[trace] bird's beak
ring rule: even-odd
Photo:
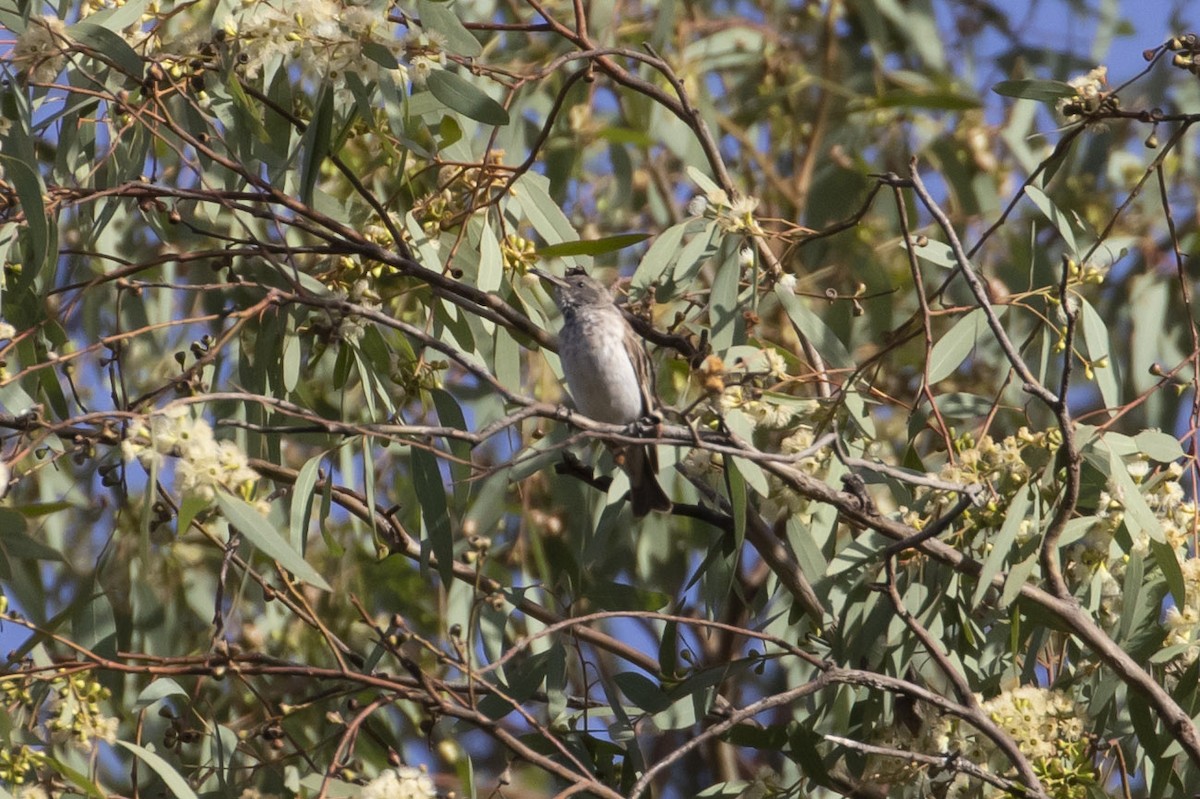
[[[566,283],[564,279],[558,276],[554,275],[539,268],[533,266],[526,268],[528,272],[535,275],[544,281],[551,284],[556,287],[564,287]]]

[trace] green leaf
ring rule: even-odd
[[[25,289],[30,287],[51,258],[53,250],[57,250],[57,242],[51,243],[52,222],[47,214],[43,200],[44,186],[40,176],[33,168],[19,159],[0,154],[0,164],[4,169],[4,173],[15,189],[25,217],[29,248],[28,258],[22,262],[21,272],[12,292],[19,295]]]
[[[735,458],[737,469],[747,483],[756,493],[765,499],[770,493],[770,487],[767,479],[761,467],[753,461],[743,458]],[[744,442],[752,443],[754,434],[754,424],[744,413],[738,410],[731,410],[725,416],[724,420],[730,431]]]
[[[702,193],[707,194],[719,191],[720,187],[708,176],[696,167],[690,165],[686,167],[686,172],[688,176],[700,189]]]
[[[1061,99],[1075,97],[1078,92],[1066,82],[1047,80],[1027,79],[1029,80],[1012,80],[1002,81],[991,87],[994,92],[1003,96],[1054,103]]]
[[[1156,429],[1142,431],[1133,437],[1139,452],[1160,463],[1171,463],[1184,458],[1185,454],[1179,442],[1175,437]]]
[[[1081,337],[1089,359],[1094,362],[1109,357],[1109,332],[1102,318],[1088,301],[1080,298]],[[1100,391],[1105,407],[1114,408],[1120,404],[1119,390],[1113,369],[1110,362],[1104,366],[1094,366],[1093,371],[1094,379]]]
[[[961,319],[935,343],[930,354],[927,370],[927,378],[930,386],[952,375],[966,359],[974,349],[981,335],[988,330],[986,315],[982,309],[976,308]]]
[[[1125,645],[1129,637],[1130,631],[1135,620],[1140,616],[1143,609],[1142,605],[1148,598],[1143,586],[1144,566],[1144,558],[1140,552],[1135,551],[1129,554],[1125,574],[1122,579],[1123,584],[1128,587],[1123,593],[1122,606],[1119,625],[1115,638],[1118,643]]]
[[[300,188],[300,199],[306,204],[312,204],[314,190],[324,162],[331,150],[334,92],[326,85],[322,90],[315,107],[312,118],[299,145],[302,152]]]
[[[607,611],[659,611],[669,604],[671,597],[666,593],[640,588],[624,583],[604,581],[596,581],[587,586],[583,595],[599,609]]]
[[[157,754],[141,746],[119,739],[116,743],[133,753],[150,767],[163,781],[176,799],[198,799],[197,795],[188,783],[186,779],[179,774],[172,765]]]
[[[649,238],[651,234],[643,233],[628,233],[590,240],[583,241],[565,242],[544,247],[538,250],[537,254],[540,258],[547,259],[556,257],[585,255],[590,256],[600,255],[621,250],[639,243]]]
[[[739,747],[746,747],[774,751],[782,751],[788,743],[789,725],[781,724],[762,726],[756,723],[752,724],[743,723],[733,726],[723,738],[726,742]]]
[[[235,72],[230,69],[226,88],[233,102],[242,112],[242,118],[249,126],[258,140],[269,144],[272,140],[261,118],[263,111],[262,107],[252,102],[249,98]]]
[[[658,660],[660,672],[668,679],[672,678],[676,673],[678,666],[678,623],[674,621],[666,621],[664,625],[658,649]]]
[[[614,675],[614,680],[621,691],[630,701],[640,709],[649,713],[657,713],[667,709],[673,702],[657,684],[641,674],[634,672],[622,672]]]
[[[60,561],[64,558],[59,551],[44,544],[28,534],[26,520],[21,514],[9,508],[0,508],[0,548],[9,558]]]
[[[950,269],[956,268],[958,264],[952,248],[947,244],[931,239],[926,239],[917,246],[913,246],[913,253],[919,258],[937,266]],[[902,241],[900,247],[908,250],[908,245]]]
[[[1152,538],[1149,543],[1150,552],[1155,556],[1155,561],[1160,568],[1169,590],[1177,606],[1184,607],[1186,600],[1186,585],[1177,555],[1173,547],[1165,541],[1156,540]]]
[[[485,124],[496,126],[506,126],[509,122],[509,115],[506,109],[476,86],[454,73],[439,68],[428,74],[427,87],[434,96],[448,107],[463,114],[469,118]]]
[[[1012,554],[1013,544],[1030,507],[1032,487],[1028,485],[1016,494],[1005,512],[1005,519],[998,533],[991,542],[992,548],[981,570],[970,604],[972,608],[977,607],[990,587],[993,579],[1000,573],[1002,567]]]
[[[323,590],[332,591],[331,587],[324,579],[271,525],[256,509],[243,500],[225,492],[217,492],[217,503],[226,519],[255,547],[299,579]]]
[[[447,50],[454,54],[471,58],[479,57],[483,52],[483,48],[475,37],[451,10],[451,3],[428,0],[418,0],[417,8],[422,28],[440,33],[445,37]]]
[[[104,27],[111,31],[120,31],[140,21],[149,0],[132,0],[114,8],[105,8],[89,15],[86,20],[90,24]]]
[[[326,774],[319,772],[305,774],[296,784],[297,788],[304,787],[308,793],[303,795],[315,796],[322,791],[330,799],[353,799],[361,796],[363,790],[362,785],[331,778]]]
[[[821,785],[827,785],[832,781],[819,751],[818,746],[823,740],[822,736],[812,730],[797,724],[789,736],[790,751],[793,758],[800,767],[805,776]]]
[[[186,534],[196,514],[207,507],[208,503],[200,497],[193,495],[188,495],[184,497],[177,515],[177,523],[176,527],[178,536],[182,536]]]
[[[1059,209],[1044,192],[1034,186],[1030,185],[1025,187],[1025,193],[1060,233],[1069,251],[1072,255],[1078,254],[1078,250],[1074,231],[1069,216]]]
[[[437,559],[438,572],[445,585],[450,585],[453,578],[453,534],[448,513],[446,495],[436,457],[421,447],[413,446],[410,454],[413,488],[421,508],[421,513],[428,536],[422,543],[422,565],[428,564],[428,556],[431,552]]]
[[[726,463],[725,478],[734,526],[735,540],[735,547],[740,548],[744,540],[746,523],[746,512],[747,500],[746,483],[734,459],[728,459]]]
[[[1125,523],[1132,534],[1144,530],[1154,542],[1165,542],[1165,534],[1160,520],[1150,508],[1141,492],[1130,476],[1123,460],[1118,453],[1110,449],[1108,461],[1108,475],[1116,487],[1115,494],[1120,497],[1125,509]],[[1168,566],[1160,564],[1165,570]],[[1182,593],[1178,596],[1182,602]]]
[[[720,229],[715,221],[706,221],[703,228],[677,253],[672,271],[672,278],[678,283],[686,283],[693,280],[701,264],[714,253],[722,239]]]
[[[743,781],[736,781],[724,782],[712,785],[695,794],[695,799],[735,799],[746,795],[749,784]]]
[[[501,247],[488,219],[485,217],[480,237],[480,257],[476,282],[476,287],[483,291],[494,292],[499,289],[503,279],[504,269],[504,260]]]
[[[808,340],[826,360],[828,366],[836,368],[850,367],[854,361],[843,343],[818,315],[814,313],[792,292],[777,286],[775,293],[796,330]]]
[[[579,236],[562,210],[549,194],[549,183],[546,177],[537,173],[527,172],[516,182],[516,198],[525,215],[538,234],[550,244],[579,240]]]
[[[684,233],[688,226],[688,223],[680,223],[669,228],[659,234],[644,255],[632,278],[632,286],[639,288],[644,288],[654,283],[666,270],[674,259],[679,255]]]
[[[168,677],[159,677],[152,682],[138,694],[134,704],[134,710],[142,710],[169,696],[182,696],[186,699],[190,694],[173,679]]]
[[[448,437],[447,445],[451,452],[458,458],[459,462],[450,461],[451,480],[455,483],[456,497],[465,498],[465,493],[473,485],[471,481],[472,472],[471,459],[472,446],[469,442]],[[465,431],[469,429],[463,410],[452,393],[443,389],[436,388],[429,391],[437,412],[438,420],[442,425]],[[472,507],[479,501],[477,496],[473,498]],[[459,488],[463,493],[459,494]]]
[[[106,27],[89,20],[77,23],[68,29],[68,35],[77,42],[96,52],[106,61],[115,65],[122,73],[139,82],[143,79],[144,62],[120,35]]]
[[[710,292],[708,312],[711,344],[714,351],[723,355],[729,347],[744,340],[743,309],[739,300],[739,283],[740,271],[737,241],[729,237],[721,243],[721,256],[717,258],[716,268],[717,272]]]
[[[399,63],[393,53],[385,46],[378,42],[368,41],[361,44],[363,54],[368,58],[385,69],[392,70],[399,68]]]
[[[935,402],[942,415],[957,419],[965,419],[983,417],[987,416],[992,409],[994,404],[993,400],[969,393],[951,393],[935,397]]]

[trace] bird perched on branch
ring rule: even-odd
[[[634,331],[606,288],[579,268],[574,268],[562,278],[537,270],[538,275],[556,286],[555,299],[563,317],[563,326],[559,334],[559,354],[568,388],[578,410],[596,421],[626,425],[654,415],[655,404],[652,369],[641,338]],[[637,518],[651,511],[670,511],[673,505],[657,481],[657,459],[654,447],[643,445],[624,445],[616,449],[618,462],[629,476],[632,511]]]

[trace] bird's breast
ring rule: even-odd
[[[579,314],[560,332],[560,358],[568,387],[578,409],[590,418],[613,424],[625,424],[635,421],[644,415],[642,394],[636,372],[625,348],[623,320],[602,314]]]

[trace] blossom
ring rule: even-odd
[[[218,489],[237,490],[257,480],[257,473],[250,468],[246,454],[233,441],[216,439],[209,423],[201,418],[193,418],[187,405],[175,405],[152,415],[148,422],[139,419],[130,425],[121,444],[122,456],[127,463],[136,460],[147,468],[161,464],[165,455],[179,458],[176,468],[176,478],[181,492],[209,501],[214,499]]]
[[[61,71],[65,63],[66,46],[69,42],[65,22],[54,15],[31,17],[25,31],[21,34],[11,52],[10,58],[13,64],[33,82],[44,83],[52,81]]]
[[[740,267],[744,269],[752,268],[755,264],[755,253],[752,247],[746,246],[739,249],[738,258]]]
[[[368,280],[362,279],[355,282],[348,294],[343,295],[344,299],[356,304],[367,310],[376,310],[380,309],[379,297],[372,288]],[[351,342],[359,341],[364,333],[368,321],[358,314],[348,313],[341,316],[337,321],[337,335],[342,341]]]
[[[1090,113],[1098,110],[1107,95],[1105,91],[1107,84],[1107,66],[1097,66],[1084,75],[1077,76],[1068,81],[1068,85],[1075,91],[1075,96],[1059,99],[1057,106],[1059,112],[1066,116],[1076,115],[1082,113]]]
[[[432,780],[423,768],[400,767],[396,769],[385,771],[365,786],[360,795],[361,799],[435,799],[437,792]]]
[[[229,40],[238,42],[246,75],[257,76],[277,66],[295,64],[305,76],[315,81],[338,78],[349,71],[358,74],[366,81],[378,80],[385,71],[392,71],[399,80],[406,80],[406,69],[398,64],[390,70],[367,54],[373,48],[382,48],[398,61],[404,50],[384,12],[367,7],[343,4],[334,0],[293,0],[285,5],[263,0],[250,0],[240,12],[224,20],[221,25]]]
[[[980,703],[980,709],[1013,740],[1030,762],[1049,795],[1066,799],[1085,799],[1097,782],[1090,740],[1087,735],[1087,720],[1082,707],[1063,691],[1037,686],[1025,686],[1009,690]],[[976,765],[997,774],[1005,774],[1012,767],[1009,758],[973,726],[953,717],[945,716],[923,725],[917,736],[900,734],[894,727],[885,727],[877,742],[891,749],[941,755],[955,754]],[[921,767],[905,759],[874,755],[868,761],[866,773],[881,781],[893,782],[923,779]],[[997,798],[1005,795],[1000,789],[964,774],[957,774],[944,794],[948,796]]]
[[[50,799],[49,795],[45,789],[39,785],[31,785],[23,788],[15,794],[15,799]]]

